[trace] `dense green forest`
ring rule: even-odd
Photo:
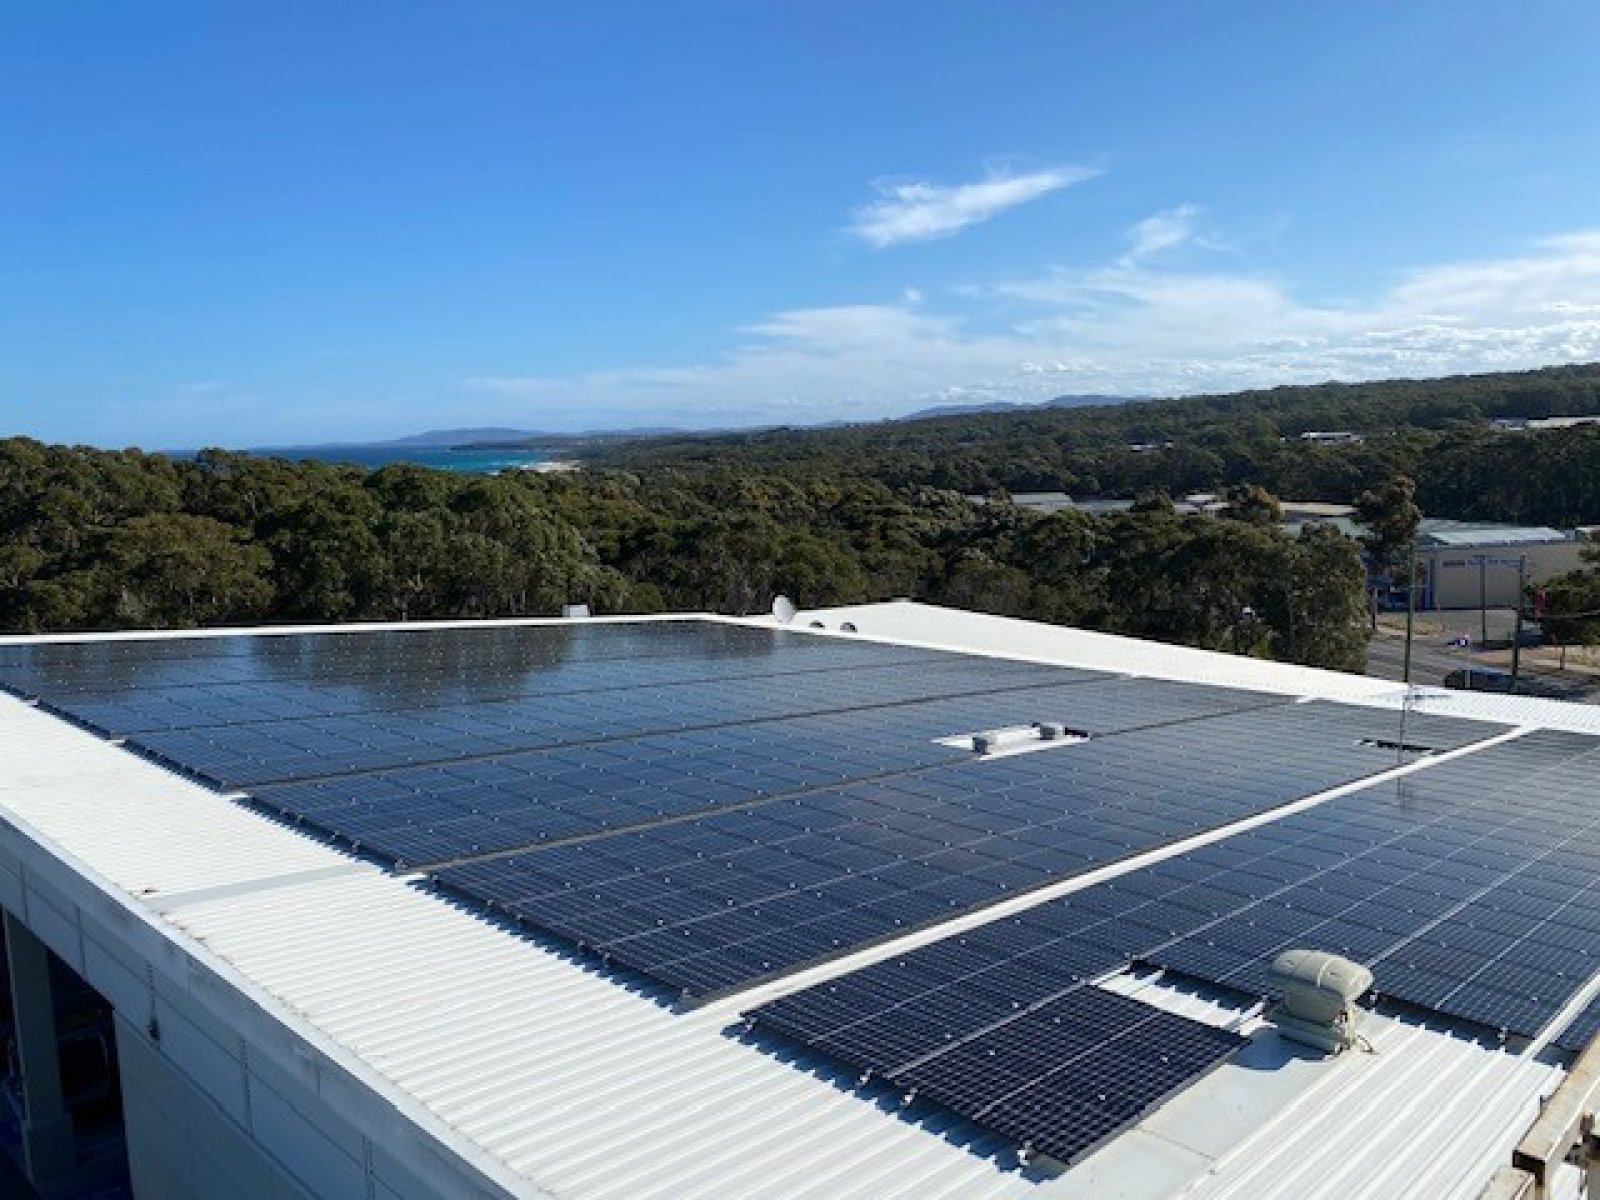
[[[0,442],[0,628],[25,631],[234,623],[547,614],[572,601],[602,612],[677,610],[762,612],[781,591],[812,607],[906,596],[938,603],[1334,667],[1359,668],[1365,656],[1365,574],[1356,543],[1325,526],[1291,537],[1278,528],[1275,495],[1364,502],[1373,561],[1394,566],[1419,506],[1433,515],[1570,524],[1600,522],[1600,426],[1524,434],[1493,429],[1489,417],[1600,414],[1600,365],[1432,381],[1320,386],[1080,409],[1042,409],[852,427],[607,442],[577,474],[466,476],[401,464],[376,470],[209,451],[192,459],[45,445],[21,438]],[[1131,511],[1094,518],[1074,510],[1045,516],[1012,503],[1010,490],[1141,497]],[[1555,612],[1600,610],[1600,567],[1552,586]],[[1193,490],[1224,491],[1231,503],[1218,520],[1180,516],[1166,496]],[[1320,445],[1297,437],[1310,429],[1360,431],[1360,442]],[[1600,632],[1574,619],[1567,633]]]
[[[1193,520],[1154,497],[1133,512],[1096,519],[1074,512],[1041,517],[998,496],[979,506],[956,491],[730,468],[473,477],[409,466],[363,469],[212,452],[191,459],[0,441],[0,625],[12,631],[309,620],[398,619],[552,613],[564,602],[585,602],[598,612],[686,609],[740,613],[764,610],[779,591],[812,606],[901,596],[1332,666],[1360,667],[1364,654],[1362,573],[1354,543],[1328,529],[1294,540],[1276,528],[1270,496],[1243,490],[1231,519]]]
[[[1419,504],[1431,515],[1569,526],[1600,521],[1600,426],[1534,433],[1505,433],[1491,427],[1491,418],[1600,414],[1600,363],[1516,373],[1356,384],[1330,384],[1082,408],[1042,408],[814,430],[787,429],[709,436],[663,437],[590,446],[585,454],[596,464],[639,470],[671,466],[689,470],[728,463],[804,476],[871,479],[896,487],[924,485],[983,495],[999,487],[1013,492],[1061,490],[1077,497],[1131,497],[1156,488],[1178,495],[1242,484],[1257,484],[1283,498],[1345,502],[1399,474],[1417,480]],[[1362,433],[1359,444],[1323,444],[1300,439],[1302,432],[1338,430]]]

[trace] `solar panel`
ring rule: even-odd
[[[523,627],[49,644],[0,649],[0,681],[92,727],[126,734],[126,746],[219,789],[242,791],[300,825],[402,865],[435,863],[585,836],[966,758],[965,751],[931,744],[935,737],[1047,717],[1097,732],[1281,703],[1276,697],[1152,681],[1109,679],[1086,672],[712,624],[666,623],[652,626]],[[1088,682],[1099,688],[1091,697],[1072,694]]]
[[[176,764],[225,789],[488,755],[747,721],[784,718],[1026,688],[1085,678],[1024,665],[947,662],[685,681],[647,686],[632,681],[622,668],[607,672],[610,686],[525,695],[514,699],[402,708],[376,707],[328,716],[282,715],[229,723],[128,732],[129,747]],[[132,713],[110,722],[96,709],[76,701],[51,705],[116,734],[154,719]]]
[[[1250,992],[1266,991],[1266,966],[1278,951],[1298,944],[1333,951],[1373,966],[1379,993],[1504,1031],[1533,1037],[1600,967],[1600,854],[1594,847],[1600,815],[1592,809],[1592,782],[1600,741],[1576,735],[1537,733],[1481,751],[1394,784],[1373,788],[1277,823],[1270,837],[1247,834],[1185,856],[1185,875],[1239,898],[1233,909],[1137,956],[1158,965]],[[1175,879],[1162,901],[1183,904],[1188,882]]]
[[[1600,1031],[1600,996],[1595,996],[1557,1034],[1552,1040],[1553,1044],[1576,1055],[1584,1051]]]
[[[938,652],[816,638],[707,622],[667,621],[548,625],[477,625],[283,634],[273,632],[17,644],[0,647],[0,684],[21,695],[111,695],[165,689],[304,683],[380,694],[390,684],[466,700],[485,690],[499,692],[588,664],[649,665],[654,659],[690,659],[702,665],[774,664],[797,657],[823,666],[832,655],[846,655],[852,661],[912,661],[938,658]]]
[[[923,742],[980,725],[1079,714],[1087,706],[1063,699],[1067,687],[1102,677],[1087,672],[705,622],[660,622],[121,640],[0,646],[0,683],[100,732],[126,736],[128,747],[222,790],[259,789],[261,802],[314,829],[401,862],[437,861],[602,831],[898,768],[907,760],[961,756],[946,749],[894,744],[892,737]],[[678,747],[648,746],[656,760],[617,778],[596,769],[606,756],[592,755],[583,770],[618,791],[574,790],[533,766],[529,756],[572,745],[625,743],[667,730],[688,743],[696,730],[730,730],[764,717],[819,739],[812,758],[829,753],[848,766],[842,771],[709,750],[714,776],[686,762]],[[1162,698],[1169,713],[1222,711],[1265,702],[1261,696],[1166,684]],[[1086,723],[1100,729],[1162,715],[1115,680]],[[516,759],[513,770],[487,771],[493,785],[468,795],[453,777],[471,760],[490,767],[496,759]],[[798,713],[836,714],[872,711],[870,719],[801,728]],[[920,704],[921,711],[883,719],[890,706]]]
[[[982,1033],[1085,992],[1091,981],[1136,959],[1261,995],[1266,989],[1265,967],[1278,950],[1298,944],[1340,950],[1374,965],[1383,993],[1496,1028],[1532,1035],[1600,968],[1600,893],[1591,885],[1595,823],[1590,796],[1599,740],[1562,734],[1534,734],[1422,771],[1404,783],[1375,786],[780,998],[750,1012],[754,1025],[936,1100],[1051,1155],[1069,1157],[1120,1128],[1117,1103],[1018,1091],[989,1105],[990,1094],[1016,1086],[1030,1059],[991,1048]],[[1576,1053],[1600,1026],[1600,1000],[1595,1000],[1554,1041]],[[1085,1067],[1083,1079],[1117,1078],[1116,1063]],[[1061,1125],[1039,1133],[1045,1114]]]
[[[250,793],[262,804],[353,845],[407,863],[438,862],[615,829],[855,780],[871,779],[969,759],[969,751],[936,744],[933,739],[972,725],[1022,723],[1032,712],[1067,713],[1091,728],[1113,730],[1129,722],[1158,719],[1168,687],[1140,697],[1133,681],[1084,681],[1063,687],[1031,687],[992,694],[900,703],[856,712],[728,724],[700,729],[554,746],[550,749],[334,775],[328,778],[253,785]],[[1208,696],[1176,695],[1176,709],[1189,713],[1239,703],[1237,695]],[[417,750],[403,742],[382,746],[382,753]]]
[[[961,944],[941,944],[940,953],[919,955],[913,968],[903,959],[846,977],[839,988],[817,988],[754,1010],[752,1023],[840,1059],[916,1098],[929,1099],[1035,1151],[1067,1164],[1078,1159],[1220,1063],[1245,1042],[1238,1034],[1171,1014],[1123,995],[1080,983],[1049,995],[1050,981],[1011,976],[990,979],[979,966],[984,957]],[[840,1011],[829,1007],[844,991],[867,997],[881,978],[919,973],[924,990],[891,1013],[852,1024],[838,1024]],[[941,967],[967,972],[941,981]]]
[[[535,927],[556,933],[693,996],[710,995],[921,926],[1393,767],[1394,759],[1362,743],[1392,718],[1377,711],[1313,704],[1286,705],[1135,730],[1050,752],[934,766],[878,780],[825,788],[691,821],[438,870],[436,882]],[[1421,722],[1440,741],[1482,734],[1483,726]],[[1069,691],[1086,696],[1106,685],[1086,684]]]
[[[0,682],[84,723],[131,733],[127,745],[218,787],[250,789],[256,803],[399,864],[460,864],[438,873],[445,884],[701,995],[906,930],[1392,766],[1395,714],[1327,705],[1297,706],[1260,695],[718,624],[666,622],[41,644],[0,649]],[[1044,718],[1103,735],[1087,745],[980,764],[933,738]],[[1279,884],[1273,871],[1236,870],[1188,900],[1212,911],[1259,900]],[[1488,727],[1412,716],[1406,739],[1444,749],[1485,734]],[[1467,980],[1480,1007],[1497,1004],[1538,965],[1506,962],[1501,971]],[[1123,953],[1158,936],[1177,937],[1179,916],[1154,913],[1103,942]],[[1249,918],[1226,947],[1202,947],[1217,974],[1225,954],[1256,953],[1270,938]],[[1498,921],[1521,920],[1543,900],[1512,888]],[[1304,898],[1334,915],[1345,911],[1323,890]],[[1477,838],[1461,855],[1488,852]]]
[[[796,632],[675,622],[102,642],[0,648],[0,684],[217,787],[250,789],[253,802],[396,863],[428,865],[436,883],[699,997],[739,987],[1385,771],[1409,759],[1392,712],[810,636]],[[1237,1037],[1093,987],[1090,981],[1137,958],[1252,991],[1277,946],[1318,943],[1379,964],[1380,988],[1411,1001],[1516,1031],[1547,1020],[1600,958],[1600,889],[1592,888],[1589,740],[1541,734],[1283,819],[758,1009],[756,1021],[1065,1162],[1081,1155],[1233,1051]],[[1080,744],[985,760],[934,739],[1045,719],[1096,735]],[[1411,714],[1404,741],[1444,751],[1491,735],[1497,727]]]

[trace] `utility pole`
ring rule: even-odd
[[[1486,586],[1487,555],[1479,555],[1478,560],[1480,579],[1480,616],[1481,626],[1480,647],[1486,646],[1488,642],[1487,623]]]
[[[1519,570],[1511,665],[1511,690],[1515,692],[1519,676],[1523,615],[1523,601],[1526,573],[1526,554],[1519,559]]]
[[[1409,551],[1408,593],[1402,678],[1404,683],[1410,685],[1414,622],[1416,607],[1417,568],[1416,543],[1414,538]]]

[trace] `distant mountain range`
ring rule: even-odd
[[[727,432],[732,430],[706,429],[689,430],[673,427],[646,427],[561,433],[505,427],[467,427],[432,430],[397,438],[364,442],[343,442],[252,447],[249,453],[294,458],[338,459],[344,453],[361,460],[386,452],[504,448],[524,448],[534,445],[558,446],[584,440]],[[1123,403],[1138,398],[1093,394],[1059,396],[1043,402],[998,401],[934,406],[884,420],[888,422],[913,421],[971,414],[1007,412],[1055,407],[1074,407]],[[815,428],[833,428],[851,424],[875,424],[883,422],[835,422],[816,423]]]
[[[444,448],[474,443],[513,441],[548,436],[537,432],[505,427],[475,427],[455,429],[435,430],[395,439],[364,444],[374,447],[397,448],[407,447],[422,448]]]
[[[599,437],[636,437],[680,432],[669,428],[659,428],[561,433],[503,427],[465,427],[453,429],[432,430],[397,438],[362,442],[350,441],[248,447],[247,453],[290,458],[336,459],[341,453],[351,453],[359,459],[382,452],[395,452],[395,460],[403,459],[403,451],[447,451],[494,447],[505,448],[564,443]]]
[[[972,414],[1011,412],[1033,408],[1076,407],[1126,403],[1145,398],[1095,394],[1062,395],[1043,402],[998,401],[936,406],[915,411],[893,420],[909,421]]]

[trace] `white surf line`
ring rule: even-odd
[[[781,997],[973,929],[1166,859],[1304,811],[1340,797],[1371,788],[1536,732],[1538,727],[1522,726],[1441,754],[1423,757],[1404,765],[1339,786],[1080,874],[997,902],[986,907],[807,968],[757,986],[720,997],[692,1009],[695,1013],[729,1017]]]

